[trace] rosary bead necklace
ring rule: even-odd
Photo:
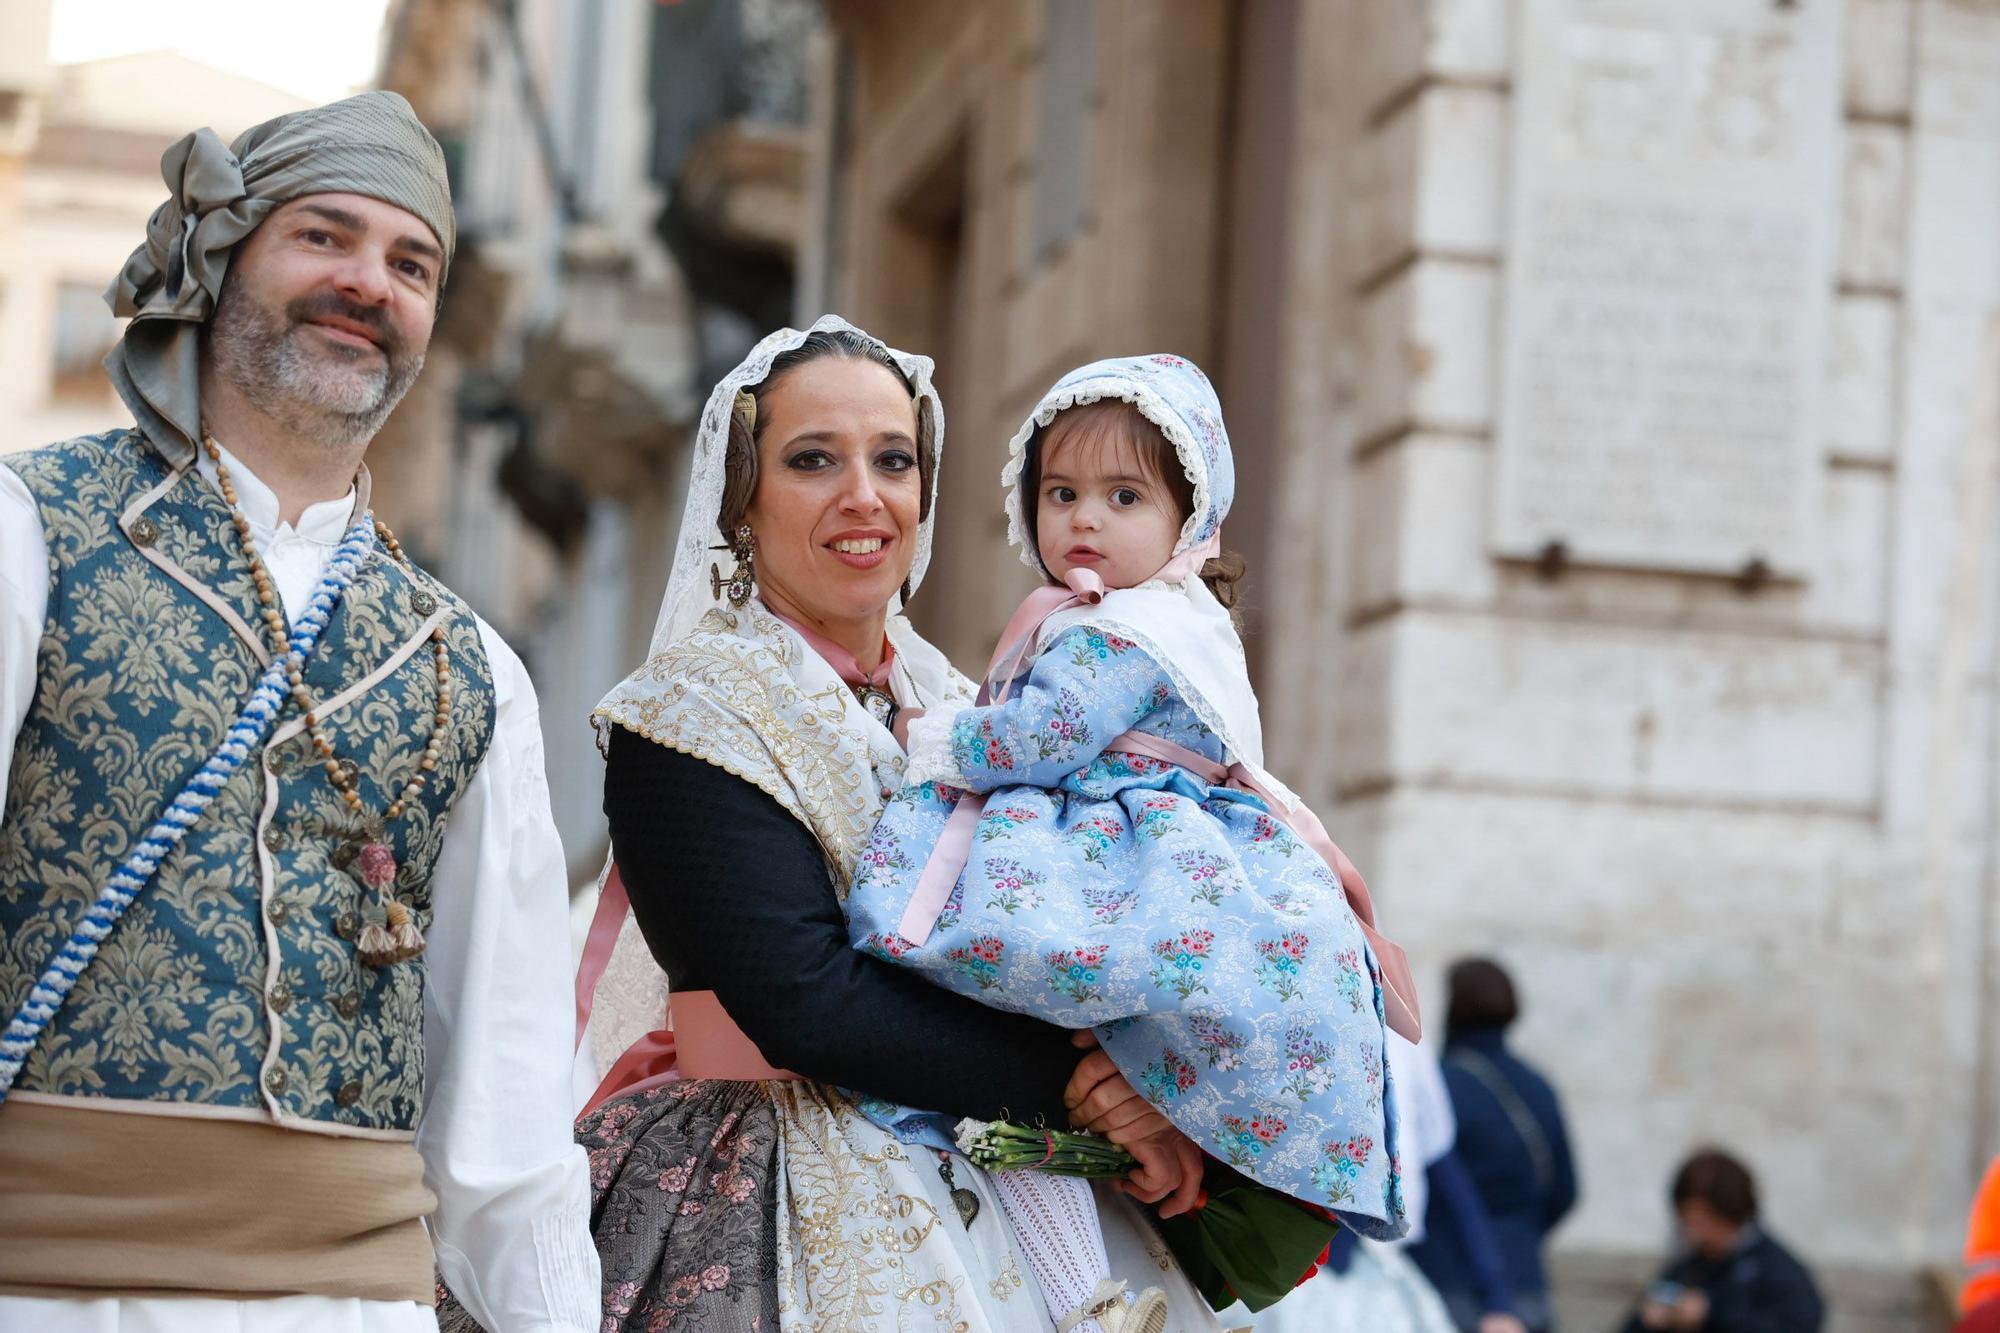
[[[428,784],[448,736],[452,707],[451,671],[445,633],[441,624],[430,632],[436,687],[430,730],[412,776],[379,816],[369,815],[358,789],[358,771],[338,757],[316,712],[299,662],[292,662],[289,672],[290,691],[328,780],[352,815],[372,836],[361,846],[349,869],[377,896],[384,920],[364,925],[357,940],[357,951],[363,963],[381,968],[412,959],[424,951],[425,941],[409,910],[392,892],[399,865],[386,840],[386,825],[404,816]],[[229,508],[240,548],[248,561],[264,624],[274,655],[283,658],[288,652],[289,628],[272,579],[258,551],[216,441],[204,433],[203,446],[217,470],[218,485]],[[377,519],[375,534],[393,559],[408,569],[411,564],[391,530]]]

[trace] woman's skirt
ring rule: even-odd
[[[868,1120],[839,1092],[816,1083],[690,1080],[613,1098],[578,1122],[577,1137],[589,1152],[593,1193],[592,1223],[604,1280],[603,1333],[673,1330],[695,1333],[769,1333],[773,1330],[947,1330],[1048,1333],[1053,1324],[985,1175],[963,1158],[900,1142]],[[1172,1331],[1211,1333],[1220,1326],[1133,1202],[1100,1188],[1100,1211],[1113,1273],[1132,1287],[1163,1286],[1173,1306]]]

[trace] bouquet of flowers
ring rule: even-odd
[[[1158,1221],[1162,1234],[1191,1281],[1213,1307],[1220,1310],[1239,1298],[1252,1312],[1267,1308],[1313,1274],[1340,1225],[1329,1213],[1258,1184],[1213,1158],[1207,1158],[1202,1191],[1192,1212]],[[1138,1167],[1136,1160],[1123,1148],[1095,1134],[1043,1129],[1016,1123],[963,1120],[955,1128],[958,1145],[974,1163],[990,1171],[1033,1169],[1094,1179],[1123,1179]]]

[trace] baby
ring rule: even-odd
[[[988,1004],[1095,1031],[1105,1051],[1145,1098],[1202,1148],[1263,1185],[1329,1209],[1363,1235],[1388,1238],[1403,1232],[1394,1098],[1384,1053],[1384,1019],[1415,1036],[1414,994],[1401,952],[1375,933],[1365,886],[1310,812],[1262,768],[1262,725],[1230,606],[1243,562],[1220,552],[1219,531],[1233,492],[1233,463],[1213,389],[1195,365],[1175,356],[1101,360],[1062,377],[1016,436],[1005,474],[1011,537],[1050,585],[1030,596],[1003,637],[976,708],[911,721],[907,783],[880,819],[846,904],[854,943]],[[994,1176],[1006,1192],[1073,1185],[1024,1170]],[[1068,1306],[1043,1284],[1059,1323]]]

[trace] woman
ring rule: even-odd
[[[956,1115],[1068,1121],[1069,1107],[1132,1144],[1172,1131],[1094,1051],[1081,1062],[1063,1031],[986,1008],[849,949],[839,903],[882,804],[900,782],[904,758],[890,727],[896,713],[966,700],[969,686],[897,613],[928,561],[941,415],[927,359],[894,352],[830,316],[807,332],[776,332],[715,389],[704,412],[675,563],[649,661],[609,695],[595,715],[608,757],[606,803],[619,875],[647,947],[672,984],[675,1032],[643,1039],[609,1076],[577,1129],[592,1158],[595,1230],[604,1262],[607,1328],[1050,1329],[1019,1248],[1039,1238],[1010,1234],[983,1174],[963,1159],[898,1141],[863,1118],[842,1088]],[[1214,1319],[1128,1198],[1098,1194],[1114,1267],[1167,1287],[1174,1329],[1215,1329]],[[594,932],[599,954],[617,913],[617,884]],[[735,568],[710,556],[726,538]]]
[[[1577,1184],[1558,1098],[1548,1081],[1506,1047],[1505,1032],[1520,1014],[1512,979],[1495,961],[1471,958],[1454,964],[1448,973],[1449,1004],[1443,1065],[1457,1124],[1457,1151],[1489,1215],[1512,1296],[1512,1307],[1532,1333],[1546,1333],[1553,1326],[1542,1253],[1545,1238],[1577,1200]],[[1478,1279],[1466,1249],[1447,1236],[1433,1235],[1410,1253],[1444,1298],[1462,1330],[1478,1328],[1481,1310]]]

